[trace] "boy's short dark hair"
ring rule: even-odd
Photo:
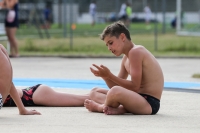
[[[130,40],[131,40],[130,33],[126,27],[123,22],[119,21],[118,22],[114,22],[114,23],[108,26],[103,30],[102,34],[100,34],[101,41],[102,40],[104,40],[106,36],[109,36],[107,35],[111,36],[115,36],[117,39],[121,33],[124,33],[127,39]]]

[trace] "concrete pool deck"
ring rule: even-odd
[[[99,113],[93,113],[89,112],[83,107],[27,107],[30,109],[35,109],[41,112],[42,116],[20,116],[16,107],[5,107],[0,110],[0,131],[3,133],[46,133],[44,132],[53,133],[57,132],[62,133],[83,133],[99,133],[106,132],[127,133],[131,132],[140,133],[161,133],[177,132],[186,133],[200,133],[200,117],[199,113],[200,107],[199,100],[200,102],[200,93],[198,93],[200,89],[200,79],[195,79],[190,76],[195,73],[199,73],[200,59],[163,59],[159,58],[158,60],[163,70],[165,81],[165,89],[161,101],[161,108],[157,115],[151,116],[123,115],[113,116],[109,116]],[[89,92],[92,85],[96,86],[100,85],[104,85],[102,81],[92,75],[89,69],[92,63],[101,64],[105,65],[116,75],[119,69],[120,59],[118,58],[107,59],[103,58],[95,59],[97,58],[84,58],[80,59],[76,58],[43,58],[31,57],[27,58],[23,57],[24,58],[15,58],[11,59],[14,73],[13,76],[15,85],[19,88],[30,85],[26,83],[47,82],[52,83],[52,79],[57,84],[48,84],[58,91],[59,91],[77,94],[84,94]],[[60,86],[66,84],[71,84],[71,86]],[[79,87],[73,86],[78,83]],[[184,89],[186,91],[179,91]],[[63,82],[60,84],[57,82]],[[88,83],[91,86],[87,86]]]

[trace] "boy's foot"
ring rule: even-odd
[[[126,113],[126,110],[121,106],[120,106],[117,108],[110,107],[106,106],[103,107],[103,112],[108,115],[120,115]]]
[[[103,105],[97,103],[91,100],[87,99],[86,99],[84,103],[84,105],[89,111],[94,112],[101,112],[102,114],[103,110]]]

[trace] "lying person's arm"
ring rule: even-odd
[[[35,110],[27,110],[24,106],[22,102],[16,89],[13,83],[12,84],[10,92],[10,95],[14,101],[19,110],[19,114],[22,115],[36,115],[34,114],[40,115],[40,112],[39,112]]]

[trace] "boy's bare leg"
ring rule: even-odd
[[[81,95],[70,94],[66,93],[58,92],[54,91],[53,89],[48,86],[44,85],[40,85],[37,90],[33,93],[33,100],[35,104],[47,106],[62,106],[66,107],[73,106],[73,107],[78,106],[84,106],[84,101],[89,98],[89,94]]]
[[[119,86],[115,86],[108,92],[105,104],[103,107],[103,110],[105,114],[113,115],[122,114],[126,113],[127,112],[140,115],[149,115],[153,112],[152,111],[151,107],[144,97],[135,92],[131,91]]]
[[[127,112],[131,113],[136,114],[144,115],[151,114],[152,110],[150,105],[149,104],[146,100],[146,99],[139,95],[139,94],[121,87],[120,86],[116,86],[114,87],[108,91],[107,96],[105,102],[105,104],[100,104],[95,102],[91,100],[86,100],[85,103],[86,108],[90,111],[95,112],[103,112],[106,114],[110,115],[114,115],[123,114]]]
[[[84,103],[84,106],[87,108],[85,109],[89,109],[87,110],[93,112],[98,112],[103,113],[103,108],[104,104],[100,104],[92,100],[86,99]]]
[[[90,95],[90,99],[86,99],[84,103],[84,105],[89,111],[94,112],[102,112],[103,104],[105,101],[108,90],[99,88],[95,88],[91,90]]]
[[[90,100],[92,100],[100,104],[103,104],[105,101],[108,90],[100,88],[93,88],[90,93]]]

